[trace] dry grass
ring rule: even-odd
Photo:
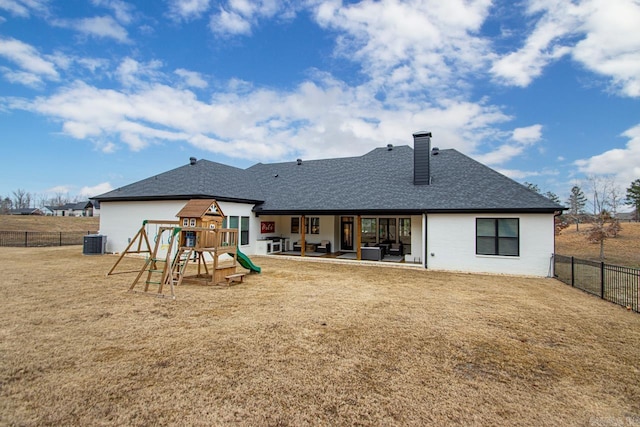
[[[640,315],[589,296],[551,279],[439,273],[410,269],[293,261],[275,257],[255,257],[254,261],[263,268],[263,274],[246,276],[245,283],[229,288],[184,285],[177,289],[178,300],[163,300],[126,292],[133,275],[104,276],[115,260],[115,256],[82,256],[80,247],[55,248],[0,248],[0,290],[4,299],[0,323],[0,425],[455,425],[636,425],[640,420]],[[140,260],[126,259],[127,264],[138,264]]]
[[[622,229],[618,237],[606,239],[604,244],[605,262],[612,264],[640,268],[640,223],[622,223]],[[599,244],[589,243],[586,236],[590,228],[590,224],[582,224],[578,233],[574,225],[562,231],[560,235],[556,237],[556,252],[563,255],[592,260],[599,261],[599,254],[600,248]]]
[[[68,217],[13,215],[0,215],[0,231],[40,231],[69,232],[76,231],[80,232],[95,231],[99,230],[99,217]]]

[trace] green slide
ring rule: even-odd
[[[261,268],[253,264],[253,262],[244,254],[238,249],[237,250],[237,259],[239,263],[242,267],[254,272],[260,273],[261,272]]]

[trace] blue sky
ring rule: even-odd
[[[572,184],[588,188],[587,176],[609,176],[624,190],[640,173],[640,1],[636,0],[524,0],[520,2],[480,0],[375,1],[169,0],[145,1],[103,0],[0,0],[0,121],[2,152],[0,196],[10,196],[19,188],[31,193],[35,200],[60,195],[90,197],[188,163],[190,157],[204,158],[244,168],[256,163],[362,155],[378,146],[412,144],[413,131],[432,130],[434,146],[456,149],[521,182],[531,182],[566,199]]]

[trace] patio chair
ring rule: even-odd
[[[390,246],[389,251],[389,255],[392,255],[401,256],[403,251],[402,244],[403,243],[392,243]]]
[[[293,245],[292,250],[295,251],[300,251],[301,253],[302,247],[302,246],[300,242],[294,242]]]
[[[316,247],[316,251],[318,252],[327,253],[331,253],[331,242],[328,240],[322,240],[318,246]]]

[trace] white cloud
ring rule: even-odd
[[[126,29],[121,25],[112,17],[107,15],[99,17],[85,18],[71,22],[70,26],[80,32],[87,35],[100,38],[110,38],[123,43],[128,42],[128,35]]]
[[[88,198],[96,196],[107,192],[113,190],[112,186],[109,182],[105,182],[92,186],[85,186],[80,189],[79,195]]]
[[[640,177],[640,123],[624,132],[622,136],[629,139],[625,148],[620,148],[612,149],[586,159],[580,159],[574,162],[580,171],[588,175],[610,175],[615,176],[617,182],[624,183],[629,183]]]
[[[0,9],[5,10],[15,16],[26,18],[30,16],[32,12],[45,13],[47,9],[48,0],[0,0]]]
[[[499,146],[495,149],[489,152],[483,154],[479,154],[474,156],[477,160],[488,165],[501,165],[523,154],[528,148],[541,140],[542,132],[542,127],[539,123],[531,126],[518,128],[514,129],[511,133],[511,142],[507,142]],[[508,176],[515,177],[515,172],[511,172]]]
[[[350,87],[328,76],[319,75],[318,80],[305,82],[287,92],[252,87],[242,82],[230,81],[227,88],[213,93],[209,102],[200,101],[192,91],[151,83],[127,86],[127,92],[98,88],[79,81],[60,89],[54,95],[38,97],[35,101],[11,100],[9,107],[34,111],[60,123],[64,133],[74,138],[92,141],[100,151],[113,152],[123,145],[136,152],[152,144],[165,143],[190,144],[205,150],[243,159],[256,161],[292,159],[297,157],[312,158],[357,155],[388,143],[399,145],[412,145],[411,132],[424,129],[434,131],[434,143],[444,148],[457,148],[465,152],[474,152],[484,137],[493,138],[496,134],[495,126],[510,119],[496,107],[457,100],[440,100],[439,105],[419,104],[408,100],[399,108],[391,108],[376,100],[366,87]],[[124,75],[135,76],[137,63],[131,60],[128,71]]]
[[[21,84],[33,88],[38,88],[42,86],[43,82],[42,78],[36,74],[22,71],[18,71],[12,70],[6,67],[0,67],[0,71],[3,75],[5,79],[11,83]]]
[[[545,67],[567,54],[591,71],[611,79],[614,89],[624,96],[636,97],[640,96],[640,35],[636,29],[640,20],[640,3],[636,0],[586,0],[578,2],[547,0],[528,0],[528,15],[531,20],[536,20],[532,30],[521,48],[496,59],[493,63],[491,71],[496,78],[506,84],[525,87],[542,74]]]
[[[212,15],[209,26],[212,32],[220,34],[247,35],[251,33],[251,23],[239,14],[235,12],[222,9],[216,14]]]
[[[465,77],[475,72],[480,72],[492,56],[489,43],[478,34],[492,4],[489,0],[456,0],[444,2],[437,0],[415,1],[385,0],[378,2],[362,2],[345,6],[335,1],[322,1],[315,7],[315,19],[321,26],[342,32],[338,39],[338,53],[362,63],[363,69],[375,84],[383,87],[388,84],[394,88],[392,92],[404,97],[408,93],[416,93],[445,91],[449,93],[465,86]]]
[[[71,190],[71,186],[67,185],[58,185],[45,190],[45,193],[50,194],[68,194]]]
[[[131,58],[124,58],[115,72],[116,76],[123,86],[128,87],[142,84],[145,85],[154,81],[159,78],[160,78],[161,74],[159,70],[162,65],[162,62],[156,60],[145,63],[139,62]]]
[[[209,9],[210,0],[169,0],[169,8],[170,16],[177,20],[184,20],[186,21],[199,18]]]
[[[133,9],[134,9],[132,5],[121,0],[92,0],[92,3],[97,6],[101,6],[112,10],[114,13],[117,20],[125,25],[131,23],[133,20]]]
[[[54,63],[42,57],[34,47],[16,39],[8,38],[0,38],[0,55],[16,64],[27,73],[40,77],[52,80],[57,80],[59,76]]]
[[[187,86],[192,87],[198,88],[202,89],[207,87],[208,85],[200,73],[186,70],[184,69],[178,69],[173,72],[179,76],[183,78]]]
[[[597,73],[611,78],[614,86],[621,94],[632,97],[640,97],[640,35],[637,29],[640,22],[640,2],[631,0],[592,0],[592,12],[587,17],[583,25],[586,37],[577,43],[573,52],[573,57],[589,69]]]
[[[530,126],[521,128],[515,128],[512,134],[512,139],[518,143],[527,144],[532,144],[539,141],[541,139],[542,131],[542,125],[538,124]]]
[[[224,6],[220,6],[217,12],[211,15],[209,26],[212,32],[219,35],[247,35],[251,34],[252,27],[258,24],[260,20],[270,18],[277,17],[280,19],[290,19],[295,16],[296,7],[287,1],[269,0],[228,0]]]

